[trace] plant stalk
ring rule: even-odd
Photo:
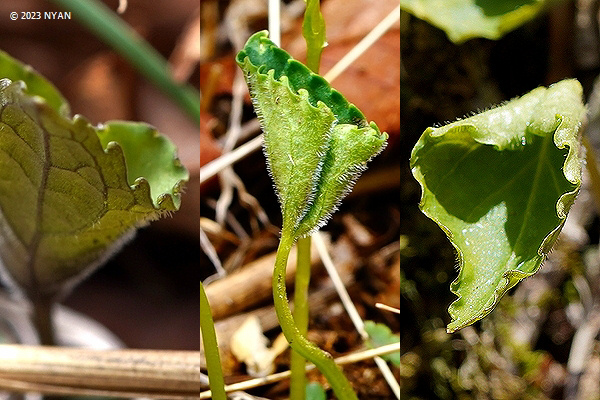
[[[32,322],[38,334],[41,345],[52,346],[57,345],[53,323],[52,312],[54,304],[53,297],[38,294],[28,298],[32,299]]]
[[[290,310],[286,290],[286,270],[287,262],[291,248],[295,240],[295,236],[284,228],[282,234],[276,257],[273,279],[274,301],[275,309],[280,325],[285,336],[291,347],[302,356],[316,365],[320,372],[326,377],[334,392],[339,400],[358,400],[358,399],[346,377],[328,352],[324,351],[308,340],[300,332],[294,323],[294,319]]]
[[[209,384],[211,391],[213,400],[226,400],[227,398],[224,387],[224,379],[222,373],[218,345],[209,303],[204,288],[200,281],[200,330],[202,335],[204,352],[205,356],[209,379]]]
[[[326,45],[325,21],[320,10],[320,0],[307,0],[307,4],[302,27],[302,33],[307,45],[307,59],[306,64],[313,72],[318,73],[319,69],[322,50]]]
[[[297,264],[295,276],[294,299],[294,308],[293,315],[297,328],[301,335],[306,336],[308,329],[309,318],[308,295],[308,289],[310,281],[311,268],[310,261],[310,255],[311,237],[306,237],[298,239],[297,246]],[[306,383],[305,374],[306,359],[296,351],[292,351],[290,367],[291,374],[290,387],[290,400],[305,400],[305,387]]]
[[[294,307],[294,319],[299,332],[303,336],[307,335],[309,318],[308,297],[308,291],[310,280],[310,257],[311,237],[297,239],[297,268],[295,276]],[[319,72],[321,53],[325,43],[325,22],[320,10],[320,0],[307,0],[307,6],[305,11],[302,30],[307,46],[307,66],[315,73]],[[306,395],[306,378],[305,374],[306,360],[301,354],[294,350],[291,355],[290,369],[291,373],[290,386],[290,400],[304,400]]]

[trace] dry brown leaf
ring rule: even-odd
[[[200,61],[200,13],[199,9],[191,15],[196,15],[187,25],[182,33],[174,50],[173,51],[169,60],[171,67],[174,79],[180,82],[186,81],[193,72],[195,67]]]
[[[133,119],[132,107],[133,87],[132,70],[122,62],[114,53],[99,53],[86,60],[77,68],[65,78],[64,93],[69,99],[74,108],[72,112],[84,115],[93,123],[97,123],[115,119],[128,120]]]

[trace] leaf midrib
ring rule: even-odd
[[[51,159],[49,138],[50,134],[45,129],[41,129],[41,133],[44,149],[44,158],[42,164],[42,171],[40,183],[38,187],[38,194],[36,208],[36,213],[35,230],[28,248],[28,254],[29,258],[27,264],[27,270],[30,275],[30,288],[33,293],[41,293],[41,289],[35,270],[35,263],[37,258],[37,254],[43,234],[41,229],[43,218],[43,207],[49,173],[51,166]],[[41,126],[40,121],[36,121],[37,126]],[[32,116],[29,115],[30,118],[36,119]]]
[[[523,221],[521,222],[519,232],[512,248],[514,254],[514,249],[518,246],[524,233],[528,228],[530,220],[533,214],[533,207],[541,181],[541,175],[543,172],[543,168],[547,163],[547,155],[550,144],[553,143],[553,133],[543,138],[542,146],[539,153],[538,152],[536,170],[531,191],[530,191],[524,213]],[[555,182],[554,176],[552,167],[549,170],[552,175]]]

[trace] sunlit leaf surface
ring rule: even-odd
[[[557,238],[580,186],[582,160],[579,154],[578,132],[584,113],[581,85],[575,80],[565,80],[547,88],[539,88],[502,106],[439,128],[428,128],[414,147],[411,158],[412,173],[422,186],[421,210],[445,231],[459,255],[460,274],[450,287],[459,298],[448,307],[452,320],[448,326],[448,331],[454,331],[481,319],[493,309],[506,291],[538,270]]]
[[[518,27],[532,19],[540,13],[548,2],[547,0],[506,0],[502,1],[494,0],[399,0],[403,9],[445,31],[451,41],[460,43],[472,38],[479,37],[491,39],[498,39],[508,32]]]

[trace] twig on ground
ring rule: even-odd
[[[98,395],[120,397],[148,397],[169,399],[190,398],[196,397],[200,387],[200,367],[199,353],[194,351],[116,350],[92,350],[88,349],[14,345],[0,345],[0,389],[22,392],[37,392],[45,394],[57,394]]]
[[[327,271],[335,286],[344,307],[348,313],[354,325],[364,341],[369,337],[364,328],[364,323],[352,301],[331,259],[324,241],[320,232],[316,232],[313,236],[313,240],[322,261]],[[400,399],[400,387],[392,373],[387,363],[381,357],[375,357],[375,361],[393,392],[396,398]]]
[[[392,353],[400,350],[400,342],[378,347],[374,349],[365,350],[339,357],[334,360],[338,365],[349,364]],[[290,370],[270,375],[263,378],[258,378],[245,381],[230,385],[226,385],[225,390],[229,392],[241,390],[246,390],[255,387],[279,381],[288,378],[290,375]],[[210,391],[200,392],[200,399],[209,399],[211,395]],[[307,364],[306,371],[309,371],[315,368],[313,364]]]

